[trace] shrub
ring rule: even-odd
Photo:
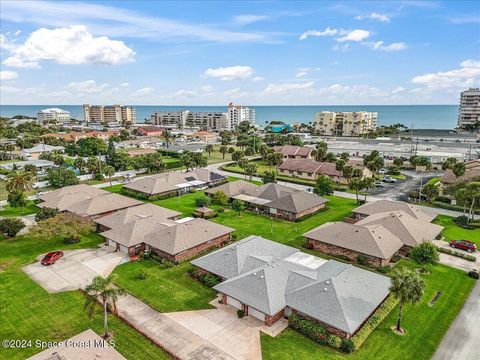
[[[206,196],[203,196],[196,199],[195,200],[196,206],[199,207],[208,207],[211,203],[211,198]]]
[[[435,199],[436,201],[441,202],[447,204],[451,204],[451,200],[450,198],[445,196],[439,195],[440,196],[436,196]]]
[[[46,208],[40,208],[40,210],[36,213],[35,217],[35,221],[37,221],[37,222],[51,218],[59,214],[59,210],[58,209]]]
[[[421,244],[412,248],[409,253],[409,257],[411,258],[419,265],[424,269],[427,265],[431,264],[434,265],[438,263],[439,259],[437,248],[433,243],[429,242],[425,242]]]
[[[138,280],[145,280],[147,278],[147,274],[146,271],[141,271],[136,275],[138,276],[136,276]]]
[[[220,208],[216,211],[219,213],[224,213],[225,212],[225,208],[223,207]]]
[[[228,197],[225,192],[224,192],[220,190],[213,195],[213,203],[217,205],[219,205],[223,207],[228,205],[229,198]]]
[[[82,235],[95,231],[95,226],[92,220],[88,218],[84,218],[68,213],[62,213],[55,216],[39,222],[31,227],[29,233],[34,238],[39,239],[62,238],[72,233],[76,233]]]
[[[81,235],[77,233],[69,233],[71,234],[67,234],[63,239],[63,242],[66,244],[74,244],[79,243],[81,239]]]
[[[329,334],[327,338],[327,344],[331,347],[337,349],[339,349],[342,343],[342,339],[340,337],[333,334]]]
[[[476,271],[470,271],[468,274],[468,276],[474,279],[478,280],[480,276],[478,272]]]
[[[378,266],[376,270],[381,273],[383,274],[387,274],[390,270],[391,268],[388,266]]]
[[[437,250],[439,252],[445,253],[454,256],[459,257],[465,259],[469,261],[475,262],[476,261],[476,257],[472,255],[462,253],[446,248],[439,247]]]
[[[393,296],[389,296],[370,317],[365,323],[362,327],[351,339],[355,349],[359,349],[360,347],[377,326],[385,319],[397,304],[398,300]]]
[[[20,191],[12,191],[8,193],[8,197],[7,200],[9,204],[12,208],[23,207],[25,207],[28,203],[27,197],[25,193]]]
[[[321,325],[311,320],[305,318],[297,314],[291,314],[288,319],[289,326],[306,336],[315,341],[322,344],[326,344],[327,340],[327,332],[325,328]]]
[[[401,173],[398,167],[394,166],[392,166],[388,167],[388,169],[387,174],[390,175],[400,175]]]
[[[353,352],[355,349],[355,348],[352,341],[349,339],[342,339],[341,343],[340,348],[341,351],[348,354]]]
[[[391,261],[395,263],[399,261],[400,261],[401,257],[400,255],[396,254],[393,256],[392,255]]]
[[[244,317],[245,315],[244,311],[239,309],[238,311],[237,309],[237,315],[239,319],[240,317],[240,319]]]
[[[220,283],[220,279],[216,276],[212,274],[206,273],[208,274],[203,274],[199,276],[199,281],[209,287],[213,287],[218,284]]]
[[[9,237],[14,237],[21,230],[26,226],[24,222],[19,218],[2,218],[4,219],[0,219],[0,233],[1,233]]]
[[[365,266],[369,265],[369,261],[367,257],[363,255],[358,255],[356,258],[357,263],[358,263]]]
[[[47,170],[49,183],[52,187],[57,188],[61,188],[67,186],[74,185],[78,184],[78,180],[76,175],[74,171],[63,167],[55,168]]]
[[[238,238],[238,234],[235,232],[231,234],[231,239],[233,240],[237,240]]]
[[[346,261],[349,261],[347,262],[351,261],[349,257],[345,255],[340,254],[336,256],[339,259]]]

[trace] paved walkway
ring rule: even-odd
[[[480,353],[478,345],[480,341],[480,281],[477,281],[476,285],[464,305],[462,309],[452,324],[446,335],[444,337],[432,360],[478,360],[480,357]]]
[[[468,272],[474,269],[480,269],[480,252],[478,251],[474,253],[469,253],[465,251],[457,249],[454,249],[449,246],[448,242],[441,240],[433,240],[433,242],[436,246],[455,251],[459,253],[471,255],[477,258],[475,262],[474,262],[455,256],[443,253],[439,253],[440,257],[440,263]]]

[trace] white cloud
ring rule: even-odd
[[[392,94],[394,94],[395,95],[406,91],[406,88],[400,86],[398,87],[397,87],[392,90]]]
[[[210,68],[205,71],[204,75],[208,77],[212,77],[217,78],[224,81],[237,80],[242,80],[250,78],[254,73],[254,69],[249,66],[233,66],[229,67]]]
[[[208,86],[204,86],[200,87],[200,91],[204,94],[212,94],[215,90],[213,86],[206,85]]]
[[[313,89],[314,85],[313,81],[303,83],[287,83],[273,84],[269,84],[263,91],[263,93],[268,94],[274,94],[278,95],[283,94],[288,94],[293,92],[302,91],[307,91]]]
[[[16,46],[10,50],[14,55],[2,61],[4,65],[16,67],[40,68],[40,61],[49,60],[55,61],[60,64],[104,64],[113,65],[133,61],[134,51],[125,45],[123,41],[112,40],[105,36],[97,37],[92,36],[83,25],[77,25],[66,28],[48,29],[44,28],[34,31],[22,45]]]
[[[337,34],[338,32],[338,30],[336,29],[332,29],[328,27],[326,29],[322,31],[314,30],[309,30],[300,35],[299,39],[302,40],[304,40],[311,36],[319,37],[326,36],[333,36]]]
[[[270,17],[266,15],[255,15],[250,14],[246,15],[241,15],[234,17],[234,21],[239,24],[244,25],[245,25],[265,20],[268,20]]]
[[[188,97],[186,98],[196,97],[198,94],[196,90],[189,90],[181,89],[183,90],[179,90],[171,94],[170,97],[175,98],[183,98]]]
[[[0,80],[12,80],[17,78],[19,74],[13,71],[0,71]]]
[[[416,76],[412,79],[412,83],[421,85],[432,91],[439,89],[464,88],[473,86],[480,81],[480,61],[467,60],[460,63],[460,68],[443,72],[429,73]]]
[[[376,41],[378,42],[369,43],[365,43],[365,45],[369,46],[374,50],[379,50],[383,51],[390,52],[398,51],[407,49],[407,45],[403,42],[392,43],[388,45],[384,45],[384,41]]]
[[[257,82],[262,81],[265,79],[261,76],[256,76],[252,78],[252,81]]]
[[[360,20],[365,19],[369,19],[376,20],[382,22],[390,22],[390,18],[387,15],[374,12],[371,12],[373,13],[367,15],[357,16],[356,19]]]
[[[144,96],[152,94],[155,90],[154,88],[150,87],[146,87],[139,89],[134,92],[133,95],[136,96]]]
[[[201,23],[193,23],[174,20],[169,18],[146,15],[139,12],[117,6],[109,6],[85,2],[63,1],[3,1],[0,18],[7,21],[21,23],[31,23],[42,26],[50,27],[65,27],[74,24],[86,24],[93,34],[100,35],[107,34],[112,37],[146,38],[158,41],[183,41],[188,40],[227,43],[252,42],[259,43],[268,43],[279,42],[275,39],[278,34],[234,31],[226,30],[224,26]]]
[[[225,95],[229,98],[236,99],[243,98],[250,95],[251,93],[244,91],[243,91],[239,88],[233,88],[225,91],[224,94]]]
[[[103,92],[109,85],[105,83],[103,84],[97,84],[95,80],[85,80],[87,81],[77,82],[72,82],[67,85],[67,88],[80,93],[92,94],[99,93]]]
[[[344,42],[351,41],[358,42],[368,38],[371,34],[369,31],[360,29],[357,29],[350,31],[344,36],[336,39],[339,42]]]
[[[129,87],[130,84],[127,82],[123,82],[125,83],[122,83],[118,86],[123,87]]]
[[[299,71],[295,76],[296,78],[300,78],[305,76],[309,74],[308,73],[307,71]]]

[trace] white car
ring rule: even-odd
[[[396,183],[397,181],[397,180],[389,176],[385,176],[382,180],[383,182],[388,183]]]

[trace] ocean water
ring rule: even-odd
[[[412,126],[416,129],[452,129],[456,126],[459,107],[455,105],[362,105],[335,105],[329,106],[324,105],[320,106],[250,106],[256,110],[256,122],[262,126],[273,120],[283,121],[287,123],[303,123],[314,122],[316,113],[322,111],[365,111],[378,112],[378,121],[380,125],[385,125],[401,123],[408,127]],[[83,119],[82,105],[0,105],[0,116],[9,117],[16,115],[23,115],[35,117],[38,110],[53,107],[58,107],[70,112],[75,119]],[[226,111],[226,106],[136,106],[137,122],[144,122],[153,111],[170,111],[188,109],[194,111]]]

